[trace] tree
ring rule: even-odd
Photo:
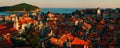
[[[39,36],[37,30],[35,30],[35,27],[33,23],[30,25],[30,28],[25,27],[27,28],[25,28],[25,32],[23,32],[22,36],[23,34],[23,38],[25,38],[27,42],[28,42],[31,47],[35,47],[38,46],[39,42]]]
[[[30,25],[30,28],[26,27],[25,28],[25,32],[23,32],[17,37],[19,38],[23,38],[19,40],[17,40],[19,45],[20,42],[21,44],[20,40],[24,39],[24,44],[27,46],[29,46],[33,48],[41,46],[39,44],[39,35],[37,31],[36,29],[35,31],[35,27],[33,23]],[[19,46],[18,44],[17,46]]]

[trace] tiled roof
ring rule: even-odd
[[[6,24],[0,24],[0,30],[6,29],[7,28]]]
[[[25,20],[21,20],[20,19],[19,24],[25,24],[27,22]]]
[[[99,45],[103,46],[107,46],[108,44],[108,42],[104,40],[101,40],[99,43]]]
[[[102,30],[103,28],[103,26],[101,25],[97,25],[94,27],[98,30]]]
[[[74,38],[72,35],[68,34],[69,35],[64,35],[62,36],[58,39],[54,38],[54,37],[50,39],[51,43],[58,46],[62,46],[65,41],[66,43],[67,39],[73,40],[71,39],[75,39]]]
[[[104,25],[105,23],[102,19],[99,23],[100,25]]]
[[[63,37],[60,37],[59,41],[60,40],[63,42],[67,41],[67,39],[65,35],[61,36]]]
[[[74,38],[74,36],[70,34],[67,34],[66,37],[67,38],[71,40],[75,39]]]
[[[118,43],[114,40],[113,39],[110,43],[110,45],[116,45]]]
[[[33,20],[33,23],[37,23],[38,21],[37,20]]]
[[[51,39],[50,37],[51,43],[56,43],[57,41],[57,39],[53,37]]]
[[[21,19],[23,20],[19,20],[19,24],[23,24],[33,22],[33,23],[37,23],[39,21],[35,20],[27,19]]]
[[[0,30],[0,36],[2,36],[6,39],[0,40],[0,47],[3,48],[10,48],[14,45],[13,44],[10,39],[9,33],[12,34],[17,30],[14,28],[6,28],[8,29],[4,29]]]
[[[53,37],[51,39],[50,37],[51,44],[58,46],[59,46],[58,39]]]
[[[99,38],[99,34],[97,33],[91,33],[90,36],[92,38]]]
[[[120,31],[120,26],[118,25],[117,24],[114,28],[114,30],[119,31]]]
[[[84,35],[83,32],[79,32],[79,35],[82,36]]]
[[[7,40],[0,40],[0,48],[10,48],[14,45],[13,44],[8,42]]]
[[[6,29],[0,30],[0,35],[7,33],[15,33],[13,32],[18,31],[14,28],[8,28],[10,29]]]
[[[77,38],[74,38],[74,40],[72,42],[73,45],[88,45],[88,42]]]

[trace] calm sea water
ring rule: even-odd
[[[46,12],[50,11],[54,13],[71,13],[79,9],[80,8],[42,8],[42,12],[46,13]]]
[[[82,9],[80,8],[42,8],[42,11],[40,12],[48,13],[46,12],[50,11],[54,13],[71,13],[79,9]],[[0,11],[0,15],[9,15],[17,12],[1,12]],[[18,14],[22,14],[19,12],[16,13]]]

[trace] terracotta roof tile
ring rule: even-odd
[[[14,28],[10,28],[8,29],[0,30],[0,35],[2,34],[11,33],[15,33],[13,32],[18,31]]]
[[[72,41],[73,46],[74,45],[87,45],[90,44],[86,41],[76,38]]]
[[[33,23],[37,23],[39,21],[35,20],[27,19],[21,19],[23,20],[19,20],[19,24],[23,24],[33,22]]]
[[[5,29],[7,28],[6,24],[0,24],[0,30]]]
[[[70,34],[67,34],[66,37],[71,40],[75,39],[74,38],[74,36]]]
[[[33,23],[37,23],[38,21],[37,20],[33,20]]]
[[[104,40],[101,40],[99,43],[99,45],[103,46],[107,46],[108,44],[108,42]]]

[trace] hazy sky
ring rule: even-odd
[[[0,0],[0,6],[11,6],[16,4],[25,3],[31,4],[37,6],[41,8],[94,8],[98,7],[105,8],[120,8],[120,0]]]

